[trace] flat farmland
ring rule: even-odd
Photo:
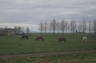
[[[56,35],[50,34],[31,34],[30,38],[29,39],[29,40],[19,38],[21,37],[13,36],[0,36],[0,55],[11,54],[17,54],[28,53],[43,52],[61,51],[65,51],[78,50],[83,50],[92,49],[96,49],[96,40],[94,36],[90,34],[86,34],[87,37],[88,35],[88,39],[85,41],[81,40],[81,37],[84,35],[78,34],[54,34]],[[42,35],[44,37],[44,41],[39,40],[35,40],[35,36],[36,37],[40,35]],[[65,42],[60,42],[58,41],[58,37],[63,37],[67,39],[67,41]]]

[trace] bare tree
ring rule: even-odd
[[[14,27],[16,33],[19,33],[24,32],[24,31],[23,27],[17,26]]]
[[[65,31],[68,32],[70,28],[68,21],[65,21]]]
[[[83,28],[81,23],[79,23],[78,26],[78,32],[83,32],[82,29]]]
[[[52,22],[50,22],[49,25],[49,32],[52,32]]]
[[[56,31],[56,20],[54,18],[52,22],[52,28],[54,34]]]
[[[61,29],[62,33],[64,33],[66,26],[66,24],[64,20],[62,20],[61,23]]]
[[[93,24],[94,22],[94,33],[96,33],[96,20],[94,20]]]
[[[59,32],[61,31],[60,26],[61,26],[60,22],[56,22],[56,31]]]
[[[88,29],[89,33],[92,33],[93,29],[93,25],[94,27],[93,22],[94,21],[88,21]]]
[[[48,29],[48,25],[46,21],[44,26],[45,30],[45,34],[46,33]]]
[[[44,31],[44,24],[41,22],[39,25],[39,29],[41,33]]]
[[[82,22],[83,31],[82,29],[83,33],[85,33],[87,28],[86,27],[86,21],[84,19]]]
[[[28,26],[26,29],[26,33],[30,33],[30,28]]]
[[[72,33],[76,32],[76,22],[75,21],[71,21],[70,24],[71,31]]]

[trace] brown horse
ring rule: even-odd
[[[34,39],[36,40],[40,40],[44,41],[44,40],[43,36],[38,36]]]
[[[62,41],[66,42],[66,38],[62,37],[59,37],[58,40],[59,42],[63,42]]]

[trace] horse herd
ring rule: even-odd
[[[67,38],[63,37],[59,37],[58,36],[57,41],[62,42],[66,42],[67,40]],[[39,35],[40,36],[36,36],[35,39],[36,40],[46,41],[45,40],[45,38],[43,36]],[[21,35],[22,40],[23,39],[27,39],[28,40],[29,39],[29,35]],[[86,41],[87,40],[87,36],[82,36],[81,39],[82,40]]]
[[[40,40],[44,41],[46,39],[42,36],[37,36],[36,35],[35,40]],[[59,37],[58,40],[59,41],[64,41],[65,43],[66,39],[67,38],[62,37]],[[29,37],[28,35],[24,35],[20,37],[23,39],[27,39],[28,41]]]

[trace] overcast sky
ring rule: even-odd
[[[95,19],[96,15],[96,0],[0,0],[0,23],[4,23],[13,24],[11,23],[18,24],[33,24],[33,25],[37,24],[42,21],[50,21],[50,20],[55,18],[56,19],[70,19],[68,18],[73,19],[83,19],[81,18],[87,19],[85,18],[91,19]]]

